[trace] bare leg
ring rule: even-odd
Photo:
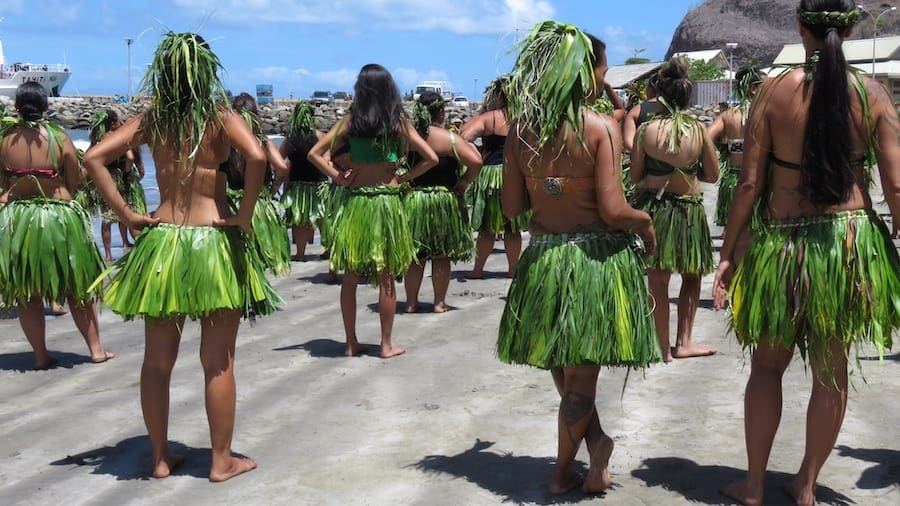
[[[504,235],[504,245],[508,262],[508,278],[513,276],[521,253],[522,245],[521,233],[516,233],[508,233]]]
[[[76,325],[83,337],[89,349],[91,356],[91,361],[96,364],[102,363],[115,357],[115,354],[107,351],[101,346],[99,335],[99,325],[94,303],[90,303],[84,306],[80,305],[73,297],[68,298],[68,304],[71,309],[73,319]]]
[[[35,354],[35,361],[34,370],[42,370],[52,367],[56,361],[50,355],[46,347],[46,336],[44,315],[42,299],[38,296],[34,296],[29,301],[20,301],[18,305],[19,313],[19,321],[25,335]]]
[[[445,313],[448,309],[446,302],[446,295],[450,284],[451,264],[450,259],[445,256],[432,259],[432,281],[434,293],[434,307],[433,311],[436,313]]]
[[[762,341],[757,349],[753,352],[750,377],[746,387],[744,403],[744,416],[745,440],[748,459],[748,474],[744,480],[727,485],[721,489],[722,493],[745,505],[762,505],[765,473],[773,441],[780,421],[782,409],[782,377],[792,357],[793,349],[774,348],[768,341]]]
[[[252,460],[233,456],[231,449],[235,417],[236,401],[236,390],[234,372],[235,343],[240,320],[240,310],[218,310],[201,320],[201,337],[200,358],[204,371],[206,408],[210,432],[212,451],[212,462],[209,478],[210,482],[221,482],[256,468],[256,463]]]
[[[484,267],[488,257],[493,249],[494,239],[493,233],[479,232],[476,242],[476,255],[473,270],[465,274],[466,279],[482,279],[484,275]]]
[[[105,255],[105,259],[107,263],[112,263],[113,259],[111,251],[111,222],[101,221],[101,237],[104,249]]]
[[[571,468],[581,442],[587,433],[595,406],[596,384],[599,372],[599,367],[573,367],[564,369],[564,389],[560,403],[558,419],[558,455],[549,486],[550,493],[562,495],[582,483]]]
[[[126,251],[133,245],[129,240],[128,235],[128,230],[127,226],[123,223],[119,221],[118,227],[123,243],[123,250]]]
[[[701,277],[693,275],[682,275],[682,283],[678,301],[677,319],[678,325],[675,349],[673,353],[673,358],[685,358],[715,355],[716,350],[712,348],[697,346],[692,343],[691,337],[698,304],[701,285]]]
[[[167,438],[169,406],[169,389],[172,370],[177,358],[183,322],[182,318],[169,320],[159,319],[146,319],[145,324],[145,351],[141,374],[140,388],[142,412],[151,443],[153,468],[152,475],[156,478],[164,478],[170,475],[174,467],[183,462],[183,457],[172,455]]]
[[[406,293],[406,313],[414,313],[418,311],[418,295],[424,275],[424,260],[420,262],[416,260],[409,267],[404,277],[404,285]]]
[[[295,256],[291,259],[297,261],[305,261],[305,252],[307,245],[311,240],[314,237],[315,229],[307,226],[299,226],[295,227],[292,227],[292,233],[297,252]]]
[[[382,272],[379,276],[379,312],[381,328],[381,358],[391,358],[403,354],[406,350],[392,345],[391,337],[396,308],[396,293],[394,277],[390,272]]]
[[[806,449],[800,469],[788,489],[798,505],[815,505],[815,490],[817,477],[834,446],[843,421],[846,409],[848,387],[846,350],[839,338],[831,338],[826,357],[810,357],[811,368],[813,372],[812,392],[808,407],[806,423]]]
[[[345,329],[346,343],[346,348],[345,352],[346,356],[356,356],[362,352],[355,331],[357,304],[356,298],[357,286],[360,277],[356,273],[348,272],[344,273],[341,289],[340,301],[343,323]]]
[[[665,362],[672,362],[672,352],[670,347],[669,330],[669,317],[668,286],[671,273],[667,271],[662,271],[654,269],[647,270],[649,292],[654,302],[653,315],[660,346]]]

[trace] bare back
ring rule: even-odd
[[[659,118],[650,121],[640,128],[632,157],[632,179],[644,189],[653,190],[665,188],[667,192],[682,195],[696,195],[700,193],[698,181],[715,182],[718,178],[718,165],[713,145],[705,130],[699,123],[692,125],[680,139],[676,150],[670,154],[667,149],[668,139],[672,126],[672,120],[668,118]],[[690,174],[677,170],[666,176],[652,175],[644,171],[648,156],[679,169],[685,169],[699,163],[697,175]]]
[[[68,136],[61,134],[62,147],[51,145],[44,127],[39,129],[29,128],[16,128],[9,132],[0,143],[0,168],[2,172],[4,194],[0,200],[10,200],[35,196],[44,196],[57,199],[68,200],[81,183],[82,179],[74,147]],[[14,171],[36,171],[55,172],[57,177],[49,177],[28,175],[18,176],[11,174],[7,169]]]

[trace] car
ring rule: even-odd
[[[317,106],[331,104],[333,100],[332,94],[327,91],[314,91],[311,96],[309,101],[311,105]]]
[[[347,92],[337,91],[339,92],[334,92],[332,95],[332,99],[334,100],[349,101],[350,97],[348,93]]]
[[[452,98],[452,104],[457,107],[462,108],[469,108],[470,104],[466,96],[457,95]]]

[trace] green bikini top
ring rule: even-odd
[[[699,174],[699,160],[688,166],[683,168],[678,168],[666,162],[657,159],[645,154],[645,171],[648,175],[655,176],[666,176],[672,174],[676,171],[688,176],[693,176]]]
[[[350,161],[356,163],[376,164],[383,163],[396,163],[400,160],[402,149],[402,143],[400,138],[381,136],[372,138],[364,137],[348,136],[350,152]]]

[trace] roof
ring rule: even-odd
[[[646,78],[660,68],[664,62],[652,62],[646,63],[614,66],[608,68],[605,80],[614,88],[623,88],[635,81]]]
[[[692,60],[698,60],[706,62],[714,62],[721,68],[728,68],[728,59],[725,53],[722,49],[709,49],[711,50],[706,50],[686,52],[679,52],[674,54],[673,56],[684,56]]]
[[[871,69],[871,62],[873,58],[873,38],[865,39],[845,40],[842,46],[846,60],[851,63],[862,62],[869,62],[869,69]],[[876,61],[900,60],[900,36],[890,36],[888,37],[879,37],[874,40],[874,57]],[[803,63],[807,56],[802,44],[789,44],[784,46],[774,61],[772,65],[786,65]]]

